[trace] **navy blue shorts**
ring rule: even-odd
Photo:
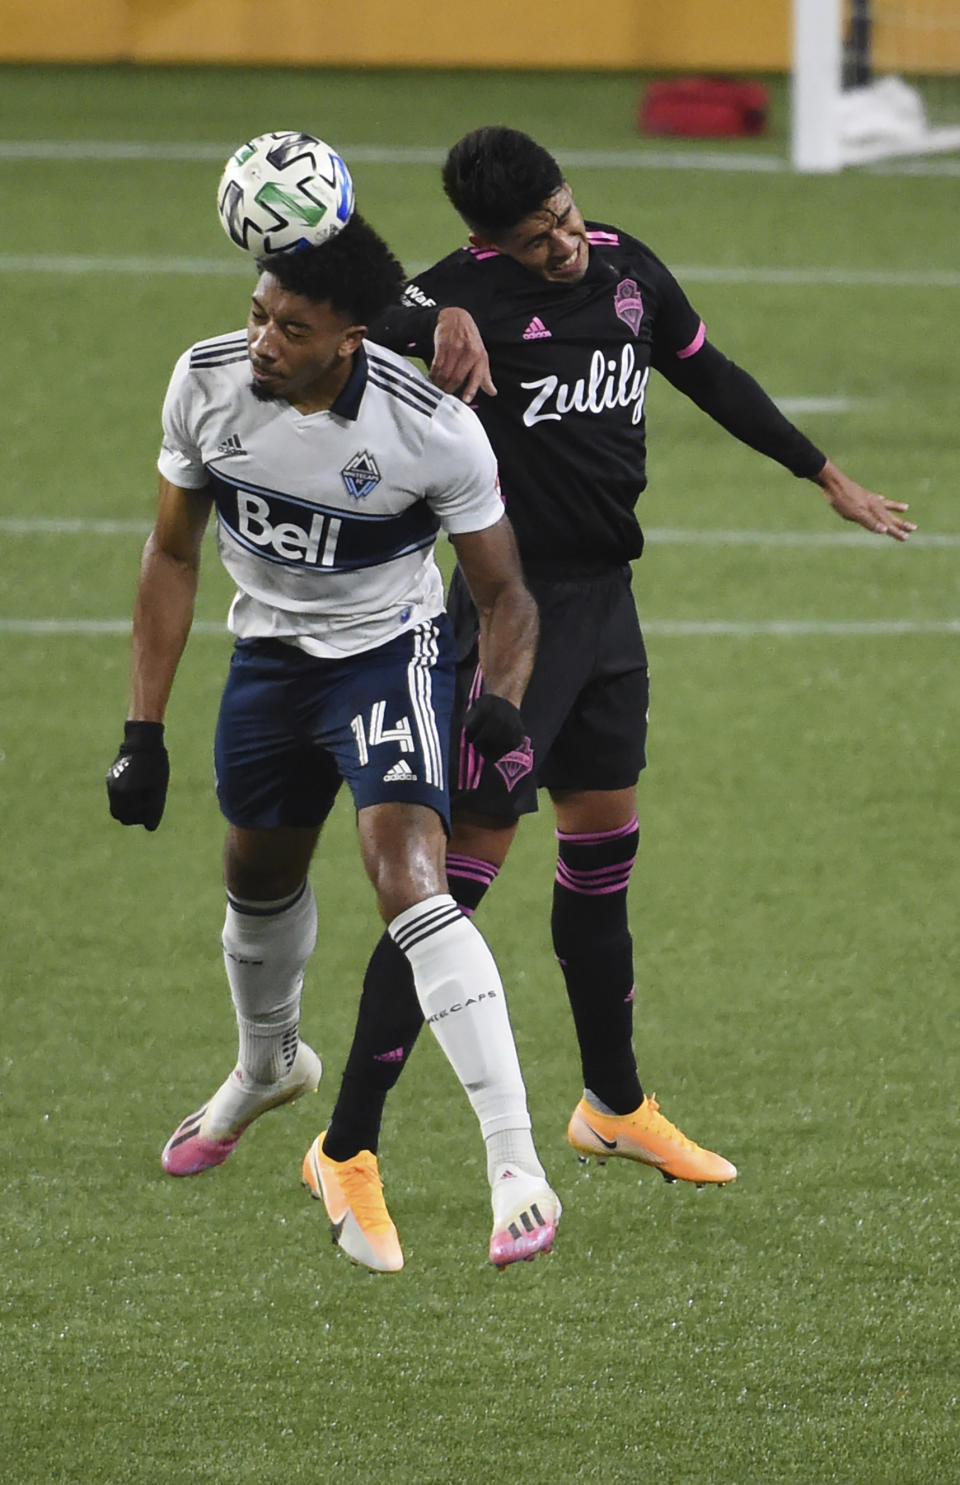
[[[369,805],[399,801],[430,806],[449,828],[448,753],[454,695],[454,651],[450,623],[444,614],[372,650],[340,659],[314,658],[293,646],[274,640],[240,640],[235,647],[220,709],[215,742],[216,787],[221,810],[231,824],[248,829],[320,826],[328,815],[342,781],[349,785],[357,811]]]
[[[545,579],[528,575],[526,580],[540,613],[540,639],[535,665],[521,709],[534,754],[534,770],[512,783],[502,771],[479,758],[461,737],[462,716],[482,687],[476,641],[477,617],[459,572],[454,575],[447,604],[455,626],[458,660],[456,717],[451,768],[454,805],[509,821],[537,809],[537,790],[616,790],[634,786],[644,766],[649,702],[648,661],[632,593],[630,569],[625,567],[591,578]]]

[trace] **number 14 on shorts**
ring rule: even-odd
[[[386,702],[382,700],[374,703],[370,713],[369,724],[365,725],[363,716],[359,714],[352,718],[350,725],[356,741],[359,761],[362,767],[369,761],[369,749],[388,742],[398,742],[401,753],[414,753],[415,747],[410,720],[403,716],[392,728],[384,725]]]

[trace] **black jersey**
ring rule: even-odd
[[[552,284],[492,248],[461,248],[408,283],[401,307],[389,311],[370,333],[380,342],[430,363],[438,308],[457,305],[472,314],[486,347],[498,396],[479,395],[476,408],[498,458],[502,492],[527,570],[585,572],[623,564],[642,553],[643,537],[634,509],[646,482],[645,396],[651,369],[657,369],[732,431],[801,474],[815,474],[825,459],[781,416],[752,380],[707,344],[704,324],[670,271],[645,244],[612,227],[588,223],[589,266],[576,285]],[[713,386],[735,372],[736,397]],[[764,404],[758,428],[756,393]],[[711,368],[707,378],[694,362]]]

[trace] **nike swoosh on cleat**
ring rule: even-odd
[[[617,1150],[618,1142],[615,1138],[613,1141],[608,1140],[601,1135],[591,1126],[588,1123],[586,1126],[589,1131],[607,1150],[613,1151]]]

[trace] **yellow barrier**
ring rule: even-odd
[[[427,6],[407,7],[390,0],[193,0],[0,0],[0,61],[129,61],[149,63],[229,63],[282,65],[629,69],[727,71],[784,71],[789,67],[790,0],[602,0],[476,0],[466,3],[437,0]],[[960,28],[956,23],[955,0],[942,0],[934,16],[944,28],[911,34],[910,64],[918,71],[960,71]],[[881,20],[876,33],[876,64],[887,67],[903,55]]]
[[[8,60],[114,60],[264,64],[632,69],[643,68],[783,69],[787,64],[788,0],[745,0],[720,6],[713,0],[606,0],[600,5],[581,0],[482,0],[459,4],[438,0],[427,6],[401,6],[393,0],[177,0],[97,0],[93,5],[61,0],[0,0],[0,58]]]

